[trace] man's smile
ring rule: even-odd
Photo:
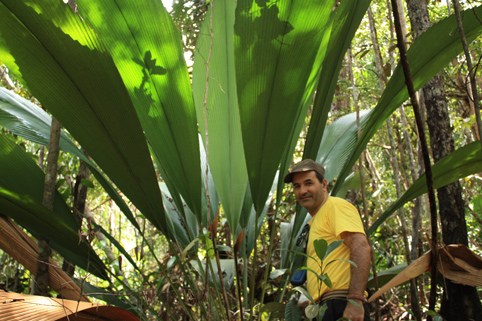
[[[302,201],[306,200],[310,198],[312,198],[313,195],[311,194],[306,194],[308,195],[304,195],[300,197],[301,202]]]

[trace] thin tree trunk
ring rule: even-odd
[[[408,43],[407,39],[408,31],[405,16],[405,11],[402,0],[394,0],[396,3],[398,10],[398,15],[400,18],[401,29],[403,38],[403,42],[407,47],[408,49]]]
[[[347,70],[349,70],[350,81],[352,86],[352,90],[353,102],[356,110],[356,114],[358,133],[357,132],[358,138],[361,134],[361,127],[359,114],[358,97],[355,81],[353,73],[353,59],[351,47],[349,47],[347,53],[348,65]],[[363,160],[365,156],[363,151],[359,158],[359,170],[361,182],[361,189],[363,208],[363,216],[365,220],[364,225],[365,229],[367,231],[369,222],[368,208],[366,198],[365,182],[363,170]],[[375,287],[375,291],[378,291],[379,288],[375,260],[373,251],[371,251],[371,265],[374,281]],[[375,321],[378,321],[380,318],[380,303],[378,299],[375,302],[376,308],[375,317]],[[366,237],[370,247],[372,247],[372,243],[371,238],[368,236]]]
[[[74,188],[74,215],[80,229],[82,223],[85,206],[87,195],[88,187],[82,184],[81,185],[82,180],[89,180],[90,171],[84,162],[80,160],[79,170],[75,181]],[[68,261],[64,259],[63,263],[62,268],[65,272],[71,276],[73,276],[75,269],[75,265]]]
[[[374,50],[375,62],[380,90],[380,93],[383,93],[387,80],[383,68],[383,60],[380,52],[375,24],[371,9],[369,7],[368,14],[371,38]],[[398,199],[401,195],[401,190],[399,176],[399,170],[398,163],[390,118],[388,118],[386,122],[390,140],[392,165],[393,169],[393,175],[395,182],[397,197]],[[411,278],[410,283],[410,294],[412,310],[417,320],[421,321],[421,310],[417,294],[417,286],[415,280]],[[407,235],[407,231],[405,215],[403,208],[399,208],[398,213],[401,222],[402,236],[405,248],[406,258],[408,264],[411,264],[410,248]]]
[[[421,210],[423,198],[419,197],[414,200],[414,206],[412,210],[412,241],[411,258],[414,260],[419,257],[419,249],[421,249],[419,235],[418,235],[421,228]],[[408,126],[405,113],[403,106],[399,106],[399,111],[401,115],[401,119],[404,130],[403,132],[407,148],[412,179],[411,184],[417,180],[415,161],[413,156],[414,154],[411,144],[410,136],[408,132]],[[393,47],[395,37],[391,11],[390,0],[387,0],[387,8],[388,14],[387,19],[389,20],[390,30],[390,47]],[[389,59],[392,71],[393,72],[395,68],[395,61],[393,51],[389,51]],[[423,163],[419,162],[420,166]]]
[[[422,88],[427,114],[427,120],[430,136],[434,161],[438,161],[455,150],[444,85],[442,75],[438,74]],[[442,236],[445,244],[468,244],[465,216],[465,206],[462,196],[462,191],[458,181],[438,189],[437,191],[439,206],[439,213],[442,225]],[[447,320],[482,320],[482,307],[475,288],[456,284],[446,279],[440,314]],[[427,6],[425,1],[407,0],[414,37],[416,38],[431,25],[428,14]]]
[[[438,251],[438,235],[437,212],[433,182],[433,177],[430,158],[427,141],[426,139],[423,120],[414,88],[410,71],[410,68],[407,57],[405,44],[403,40],[402,32],[400,24],[400,18],[398,9],[396,3],[392,2],[392,7],[397,37],[397,44],[400,55],[400,61],[403,69],[406,86],[412,103],[417,125],[418,132],[423,154],[424,166],[429,199],[430,210],[431,232],[432,239],[431,240],[432,250],[431,261],[431,288],[429,304],[429,309],[434,311],[436,300],[436,287]],[[427,320],[432,320],[431,316],[429,315]]]
[[[469,78],[470,90],[467,91],[472,93],[472,97],[468,96],[472,101],[474,105],[474,109],[476,117],[476,121],[478,132],[478,136],[477,138],[482,145],[481,135],[482,131],[482,122],[480,113],[479,100],[478,96],[476,79],[473,66],[472,61],[464,31],[460,10],[461,12],[460,4],[458,0],[453,0],[454,5],[454,9],[456,16],[457,20],[457,24],[461,40],[463,46],[469,74]]]
[[[44,171],[45,150],[45,146],[40,146],[39,151],[38,167],[42,169],[40,170]],[[31,286],[30,293],[31,295],[35,295],[37,290],[36,289],[36,276],[34,275],[32,275],[31,282],[30,281]]]
[[[412,211],[413,215],[412,228],[412,245],[411,256],[412,260],[418,259],[419,236],[419,232],[421,228],[421,221],[420,212],[422,197],[419,197],[414,200],[414,206]],[[405,140],[406,148],[409,159],[410,175],[411,180],[410,183],[414,183],[417,179],[417,171],[415,165],[415,161],[413,156],[413,152],[410,139],[410,135],[408,131],[408,126],[405,113],[403,106],[399,107],[403,129],[403,136]]]
[[[399,169],[392,127],[390,119],[387,119],[387,126],[391,148],[391,152],[392,166],[394,173],[394,177],[397,197],[398,199],[402,195],[400,179],[399,178]],[[398,215],[400,220],[402,232],[402,238],[404,243],[406,260],[408,265],[412,263],[410,245],[409,247],[408,237],[405,214],[403,207],[398,210]],[[421,308],[419,303],[420,301],[417,294],[417,286],[416,281],[413,277],[410,281],[410,291],[411,307],[415,317],[418,321],[422,320]]]
[[[56,187],[57,173],[57,164],[59,153],[59,147],[60,133],[62,126],[55,118],[52,118],[52,124],[51,128],[49,146],[48,145],[47,168],[45,178],[43,201],[43,205],[48,209],[53,210]],[[36,294],[47,296],[49,295],[49,268],[48,263],[52,252],[47,238],[40,236],[38,240],[39,244],[36,281]]]

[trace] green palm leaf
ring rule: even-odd
[[[109,50],[120,73],[134,105],[153,153],[163,167],[164,179],[170,181],[188,205],[197,215],[201,215],[201,179],[196,118],[190,82],[181,44],[181,37],[160,0],[107,0],[97,1],[79,0],[78,5],[84,17],[100,36]]]
[[[6,188],[24,193],[29,195],[38,203],[42,203],[45,179],[45,175],[42,170],[38,167],[30,156],[18,146],[4,135],[0,135],[0,184]],[[67,225],[72,229],[77,230],[79,226],[72,213],[60,194],[56,191],[53,211],[58,214],[58,219],[62,220]]]
[[[234,64],[233,30],[236,1],[231,0],[213,2],[212,23],[214,32],[212,50],[211,49],[211,9],[207,12],[205,21],[202,26],[194,56],[193,77],[193,91],[200,132],[205,142],[205,130],[203,105],[205,98],[207,68],[209,68],[209,84],[206,110],[209,144],[208,154],[210,167],[219,197],[231,229],[236,231],[240,218],[248,181],[241,134]],[[211,50],[211,56],[210,65],[205,65]]]
[[[303,2],[281,1],[274,2],[246,0],[238,2],[236,11],[235,34],[234,38],[237,87],[242,133],[250,186],[256,211],[260,213],[263,207],[281,159],[291,138],[292,132],[306,85],[327,23],[331,14],[332,2]]]
[[[23,138],[45,146],[48,145],[52,119],[49,115],[36,105],[11,92],[4,88],[0,88],[0,126],[4,127],[13,133]],[[60,149],[73,155],[85,162],[98,181],[123,212],[132,224],[140,231],[140,228],[132,213],[127,205],[119,194],[104,176],[98,167],[90,161],[88,157],[78,149],[76,145],[68,138],[64,131],[61,131],[60,144]]]
[[[308,133],[304,150],[303,157],[315,159],[320,144],[323,136],[334,93],[344,57],[344,54],[347,50],[369,6],[371,0],[364,0],[360,1],[342,1],[339,6],[334,12],[332,33],[328,45],[326,56],[323,62],[322,69],[318,86]]]
[[[456,150],[433,165],[432,169],[434,180],[434,188],[437,189],[472,174],[479,173],[482,166],[482,149],[479,140]],[[424,174],[395,202],[374,222],[367,232],[369,234],[373,233],[377,228],[397,210],[409,201],[422,195],[427,193],[426,179]]]
[[[419,89],[462,51],[462,46],[460,40],[459,34],[456,30],[456,23],[455,16],[453,15],[434,25],[420,36],[413,44],[407,52],[407,57],[409,61],[413,84],[415,91]],[[366,123],[363,127],[362,133],[358,142],[343,168],[333,189],[333,193],[336,193],[361,153],[365,148],[368,142],[391,114],[409,97],[405,85],[403,72],[400,64],[396,69],[385,89],[381,98],[376,107],[371,111]],[[462,16],[465,33],[469,42],[475,39],[482,31],[482,25],[478,17],[482,16],[482,6],[477,7],[464,11]]]
[[[52,212],[47,209],[40,203],[33,199],[28,195],[16,191],[10,190],[0,186],[0,214],[9,216],[35,236],[48,235],[50,242],[50,246],[67,260],[76,265],[100,278],[107,280],[108,278],[104,264],[91,247],[85,242],[79,242],[79,238],[78,233],[63,222]]]
[[[291,141],[285,152],[281,161],[280,170],[281,176],[288,172],[296,146],[299,140],[299,134],[305,124],[305,119],[309,108],[312,104],[313,97],[319,80],[323,62],[328,48],[328,42],[330,38],[334,15],[331,15],[326,27],[323,31],[323,36],[312,70],[306,85],[300,105],[299,112],[295,119],[295,126],[290,136],[291,137]],[[285,185],[283,180],[278,180],[277,197],[278,195],[277,202],[281,201],[282,192]],[[278,202],[276,207],[280,206]]]
[[[202,223],[206,226],[211,225],[218,212],[220,204],[216,185],[215,185],[210,167],[208,168],[206,162],[206,155],[204,146],[202,140],[201,135],[199,135],[199,142],[200,156],[202,175],[202,192],[203,190],[202,199],[202,205],[203,209],[202,214]],[[210,201],[210,207],[211,211],[210,216],[210,221],[208,221],[207,212],[207,207],[206,182],[206,169],[208,169],[208,184]]]
[[[324,166],[326,170],[326,174],[325,177],[329,182],[338,176],[343,166],[345,160],[349,157],[351,152],[355,146],[357,141],[357,126],[356,113],[352,113],[338,119],[334,122],[326,127],[325,133],[319,146],[315,160]],[[364,123],[369,115],[369,111],[360,111],[360,122]],[[331,195],[336,196],[332,192]]]
[[[69,261],[102,278],[107,279],[104,265],[87,243],[83,242],[79,243],[79,237],[77,232],[79,226],[69,208],[60,194],[56,192],[53,212],[42,206],[43,188],[45,178],[44,174],[28,154],[4,135],[0,135],[0,214],[9,216],[37,237],[41,235],[47,236],[51,241],[51,246]]]
[[[27,3],[22,1],[2,0],[0,4],[0,54],[2,60],[44,105],[69,131],[116,185],[154,225],[161,229],[165,226],[165,215],[155,173],[142,129],[128,94],[111,58],[92,30],[67,5],[60,2],[31,1]]]

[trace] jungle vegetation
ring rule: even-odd
[[[13,256],[12,248],[21,242],[6,238],[1,249],[0,280],[9,291],[58,296],[39,267],[54,268],[41,263],[53,259],[90,299],[128,309],[142,320],[298,320],[303,317],[296,305],[297,293],[289,283],[290,276],[301,261],[295,241],[310,216],[297,205],[291,189],[281,181],[291,164],[310,157],[325,166],[332,195],[349,199],[359,209],[373,250],[370,292],[381,286],[410,263],[438,245],[462,244],[476,255],[482,255],[482,155],[479,95],[482,21],[481,2],[435,1],[334,1],[242,0],[176,1],[168,12],[160,0],[75,0],[0,0],[0,213],[5,225],[14,222],[24,234],[37,239],[39,257],[23,257],[36,267],[30,268]],[[456,284],[439,275],[428,272],[385,293],[372,307],[373,320],[481,319],[481,288]],[[404,49],[413,93],[407,89]],[[394,13],[401,22],[395,26]],[[416,121],[419,110],[422,126]]]

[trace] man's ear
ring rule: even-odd
[[[323,178],[322,187],[324,193],[328,193],[329,195],[328,188],[328,182],[325,178],[324,180]]]

